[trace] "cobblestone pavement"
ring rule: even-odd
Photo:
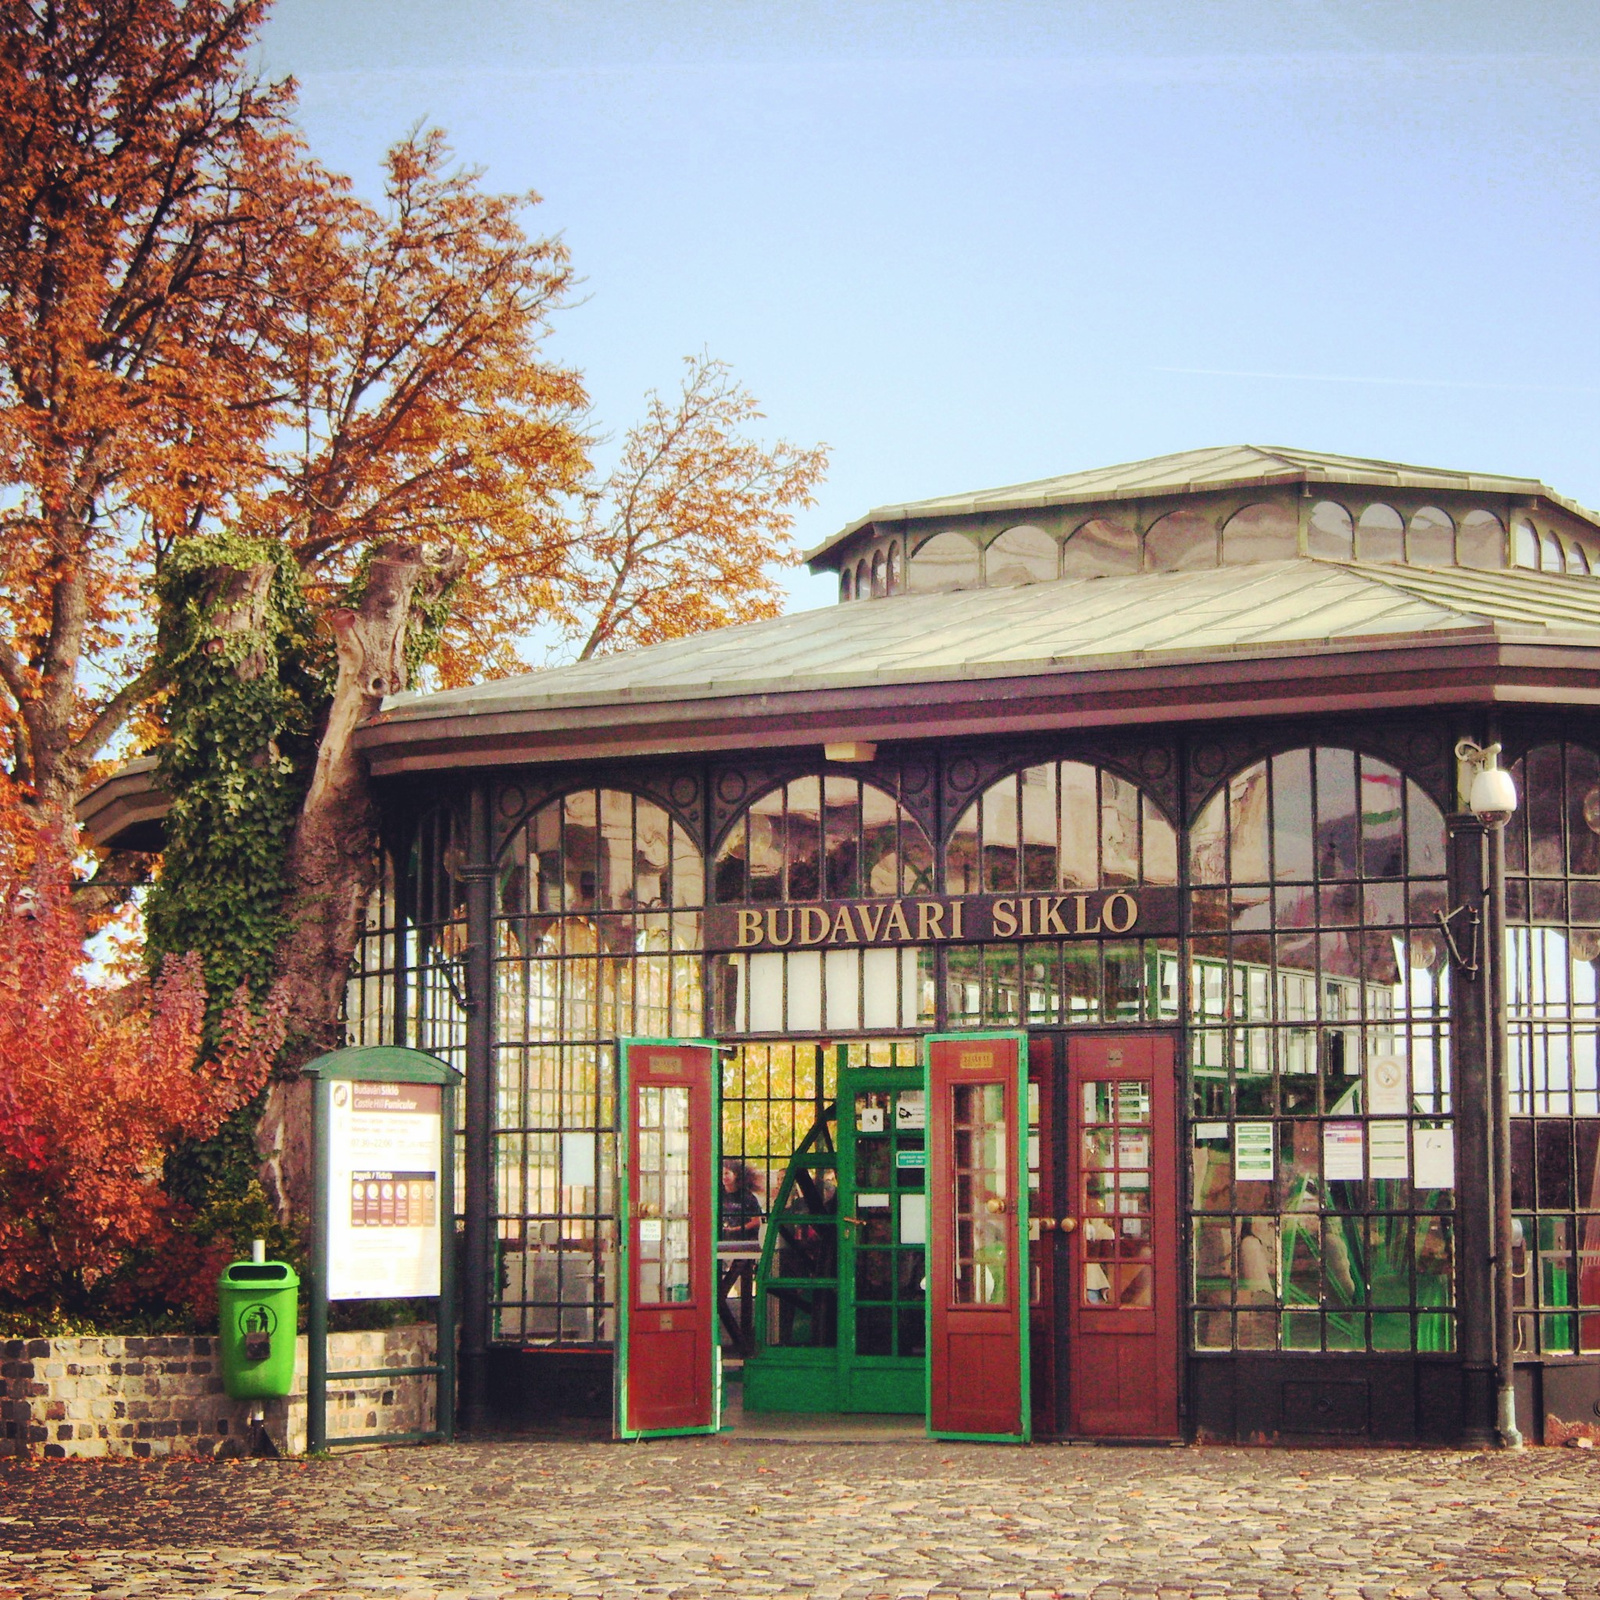
[[[930,1443],[762,1444],[723,1438],[624,1446],[579,1442],[498,1442],[354,1455],[314,1462],[0,1463],[0,1600],[85,1595],[231,1600],[235,1597],[368,1596],[391,1600],[520,1596],[825,1597],[829,1600],[967,1600],[971,1597],[1300,1597],[1391,1596],[1600,1595],[1600,1463],[1591,1452],[1534,1449],[1523,1454],[957,1446]]]

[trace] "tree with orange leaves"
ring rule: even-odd
[[[242,64],[267,0],[0,0],[0,471],[7,486],[0,543],[0,682],[6,691],[7,765],[37,815],[64,820],[98,756],[155,688],[141,585],[162,545],[206,519],[230,514],[240,491],[259,479],[274,424],[272,376],[258,361],[262,277],[285,243],[306,227],[297,149],[285,119],[289,92],[250,81]]]
[[[762,415],[754,398],[736,382],[726,364],[704,355],[686,359],[681,393],[670,401],[654,391],[647,397],[646,418],[626,434],[616,465],[602,486],[588,497],[585,523],[574,549],[576,614],[570,635],[581,642],[578,659],[780,614],[783,596],[772,567],[793,564],[793,509],[808,506],[828,464],[825,447],[765,446],[745,432]]]
[[[5,803],[0,834],[0,1298],[44,1313],[93,1311],[113,1297],[130,1256],[142,1251],[154,1259],[163,1301],[205,1310],[227,1242],[213,1250],[184,1231],[185,1214],[161,1186],[163,1165],[178,1140],[207,1136],[262,1088],[282,1037],[281,1006],[257,1016],[242,988],[224,1012],[220,1048],[198,1062],[207,998],[197,954],[170,959],[154,983],[95,990],[84,972],[81,924],[71,905],[69,868],[58,837],[25,821],[17,807]]]

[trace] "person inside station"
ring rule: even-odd
[[[730,1160],[723,1163],[720,1223],[720,1238],[726,1242],[755,1244],[759,1242],[764,1213],[759,1199],[757,1175],[746,1162]]]

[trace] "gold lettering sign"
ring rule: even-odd
[[[991,1070],[994,1065],[994,1052],[986,1050],[963,1050],[958,1053],[958,1067],[964,1070]]]
[[[711,907],[704,916],[708,950],[766,951],[883,945],[930,945],[952,942],[1016,939],[1081,939],[1174,933],[1178,930],[1178,889],[1160,886],[1121,890],[1072,890],[1056,894],[946,896],[790,904],[767,907]]]
[[[674,1055],[655,1055],[650,1060],[648,1070],[663,1074],[680,1074],[683,1070],[683,1062],[681,1057]]]

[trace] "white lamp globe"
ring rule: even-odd
[[[1497,766],[1486,764],[1474,776],[1469,797],[1469,809],[1479,820],[1492,827],[1504,826],[1516,809],[1518,798],[1511,775]]]

